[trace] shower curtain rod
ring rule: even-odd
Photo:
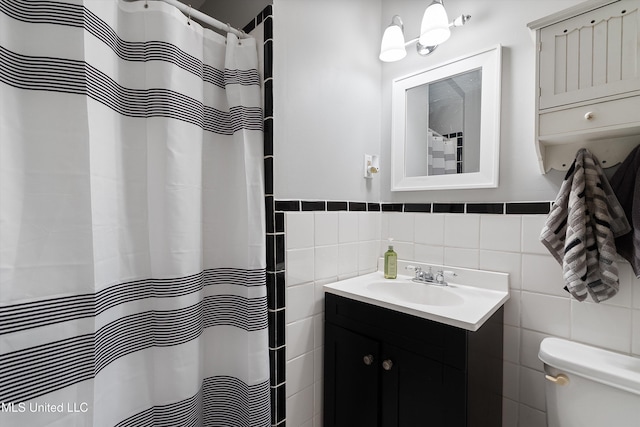
[[[158,0],[174,6],[180,10],[190,18],[193,18],[222,31],[230,32],[242,39],[251,37],[243,31],[237,29],[197,10],[188,5],[176,0]]]

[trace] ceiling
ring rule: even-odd
[[[189,0],[192,7],[199,9],[202,12],[222,22],[227,23],[236,28],[241,29],[258,15],[267,5],[272,4],[272,0]],[[187,0],[180,0],[185,3]]]

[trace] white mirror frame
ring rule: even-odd
[[[432,68],[393,80],[392,93],[391,191],[406,191],[458,189],[493,188],[498,187],[500,132],[501,94],[501,45],[444,63]],[[479,68],[482,70],[480,157],[479,172],[428,176],[406,176],[405,162],[406,118],[406,90]]]

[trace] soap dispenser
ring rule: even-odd
[[[384,255],[384,275],[385,279],[396,279],[397,275],[397,255],[393,248],[393,238],[388,238],[389,242],[388,249]]]

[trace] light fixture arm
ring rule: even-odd
[[[403,32],[404,30],[404,26],[402,18],[398,15],[394,15],[392,18],[390,26],[391,25],[396,25],[400,27]]]

